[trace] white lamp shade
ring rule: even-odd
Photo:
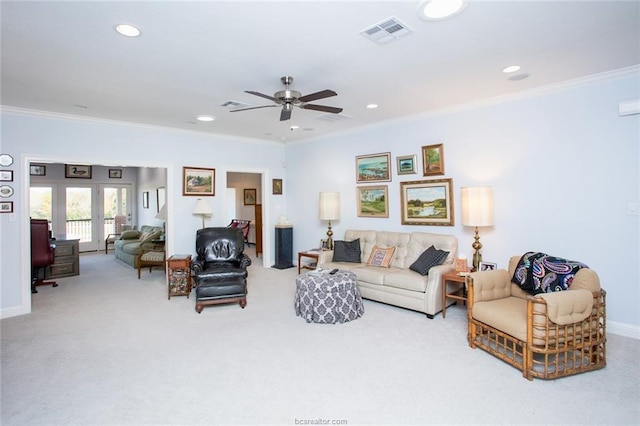
[[[197,199],[197,200],[192,213],[195,215],[199,215],[208,216],[212,214],[213,212],[210,205],[209,204],[206,200],[202,199]]]
[[[462,224],[466,226],[475,226],[480,227],[493,225],[494,208],[493,201],[493,191],[491,187],[462,187],[461,192]]]
[[[156,213],[155,218],[165,221],[166,221],[167,216],[166,209],[166,202],[161,208],[157,214]]]
[[[335,220],[339,219],[340,213],[340,194],[337,192],[320,192],[319,197],[319,220]]]

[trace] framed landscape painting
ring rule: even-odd
[[[431,180],[401,182],[401,223],[407,225],[454,226],[453,193],[452,179],[437,179]]]
[[[408,155],[406,156],[400,156],[396,157],[397,161],[397,175],[413,174],[417,173],[416,172],[416,161],[417,155]]]
[[[356,182],[361,183],[387,181],[391,181],[390,159],[391,157],[389,152],[385,153],[357,156],[356,159]]]
[[[192,167],[183,167],[183,196],[215,196],[215,169]]]
[[[422,146],[423,160],[423,176],[445,175],[443,144],[437,144],[435,145]]]
[[[388,201],[388,185],[382,185],[380,186],[363,186],[357,187],[357,216],[362,217],[381,217],[388,218],[389,216]]]

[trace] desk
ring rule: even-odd
[[[319,252],[316,250],[309,250],[303,251],[298,253],[298,273],[300,275],[301,269],[305,269],[314,270],[316,269],[319,256]],[[302,258],[306,258],[313,259],[314,263],[307,263],[303,264],[301,261]]]
[[[73,236],[61,235],[56,235],[56,238],[51,240],[50,242],[55,245],[55,258],[54,263],[45,269],[45,279],[52,279],[79,275],[79,238],[74,238]]]
[[[456,272],[449,272],[442,275],[442,312],[443,320],[446,316],[446,304],[447,298],[462,301],[466,303],[467,298],[466,287],[466,276],[461,276]],[[461,287],[456,286],[456,290],[450,293],[448,291],[447,286],[447,282],[464,283]]]

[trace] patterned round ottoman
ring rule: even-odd
[[[364,312],[364,308],[360,294],[356,284],[357,280],[354,273],[346,270],[340,270],[333,275],[329,274],[329,270],[316,270],[299,275],[296,279],[295,308],[296,315],[304,318],[307,322],[322,323],[344,323],[359,318]]]

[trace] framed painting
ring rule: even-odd
[[[435,144],[435,145],[422,146],[423,166],[423,176],[428,176],[445,175],[443,144]]]
[[[497,268],[497,264],[492,262],[484,262],[480,261],[479,264],[478,270],[481,271],[489,271],[496,270]]]
[[[243,196],[244,201],[244,205],[255,205],[256,203],[256,198],[257,192],[256,194],[256,189],[244,189],[244,198]]]
[[[116,178],[121,179],[122,177],[122,169],[109,169],[108,174],[109,172],[109,178]]]
[[[192,167],[183,167],[183,196],[215,196],[215,169]]]
[[[272,191],[273,195],[282,195],[283,187],[283,183],[282,179],[273,179],[272,182]]]
[[[381,185],[379,186],[363,186],[357,187],[357,217],[381,217],[388,218],[389,216],[388,199],[388,185]]]
[[[148,191],[144,191],[142,195],[142,204],[145,209],[149,208],[149,193]]]
[[[92,179],[92,165],[81,165],[65,164],[65,178],[77,178]]]
[[[0,213],[13,213],[13,202],[9,201],[4,201],[0,202]]]
[[[454,226],[453,193],[453,188],[452,179],[437,179],[435,180],[400,182],[401,196],[401,223],[405,225]]]
[[[30,175],[33,176],[45,176],[46,174],[46,166],[44,165],[30,165]]]
[[[356,182],[361,183],[374,182],[391,181],[390,158],[391,157],[389,152],[385,153],[381,153],[368,155],[356,156]]]
[[[11,170],[0,170],[0,181],[8,182],[12,182],[13,180],[13,171]]]
[[[415,174],[417,169],[416,165],[417,157],[416,155],[408,155],[406,156],[400,156],[396,157],[397,163],[397,171],[398,175]]]

